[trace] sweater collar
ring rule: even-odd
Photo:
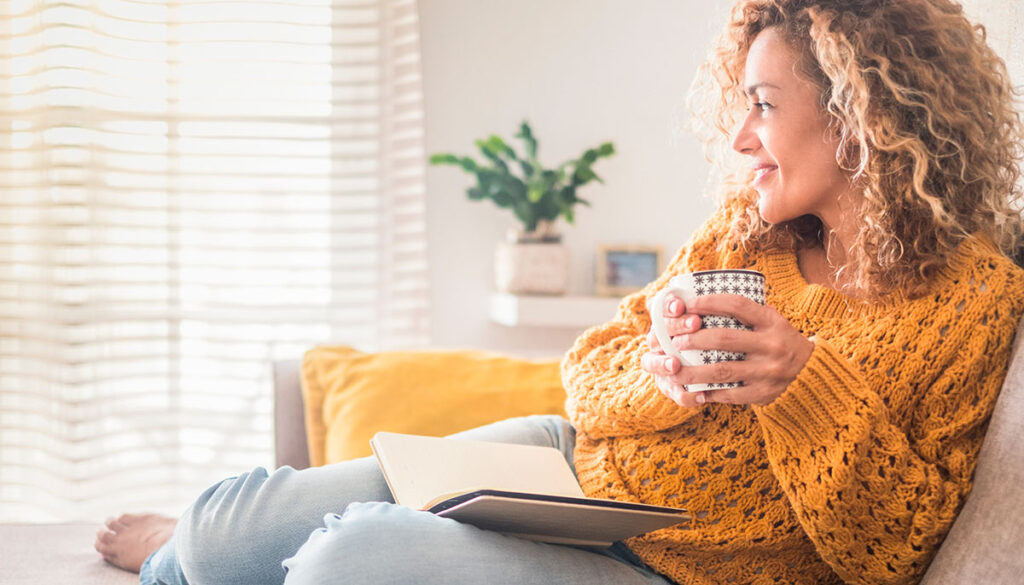
[[[905,294],[901,291],[896,291],[882,298],[867,302],[845,295],[839,291],[822,285],[809,283],[800,272],[797,256],[794,250],[774,250],[765,255],[763,271],[765,273],[770,296],[775,298],[777,303],[784,304],[801,314],[813,314],[825,318],[833,318],[857,313],[872,312],[889,308],[907,301]]]
[[[776,303],[783,303],[802,314],[814,314],[827,318],[884,311],[909,301],[903,290],[897,290],[880,299],[865,302],[845,295],[838,291],[822,285],[809,283],[800,272],[795,250],[772,250],[765,255],[761,269],[765,273],[770,297],[774,297]],[[932,292],[956,281],[973,268],[973,262],[969,259],[977,256],[998,254],[998,250],[986,236],[976,233],[962,241],[950,256],[946,265],[937,271],[928,289]]]

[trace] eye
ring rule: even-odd
[[[753,102],[749,109],[755,108],[759,108],[762,112],[770,109],[773,107],[770,103],[761,101],[762,102]]]

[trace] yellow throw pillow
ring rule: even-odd
[[[369,440],[377,431],[386,431],[441,436],[511,417],[535,414],[564,414],[565,394],[560,381],[559,361],[530,361],[479,351],[404,351],[365,353],[349,347],[318,347],[306,352],[302,365],[302,386],[310,461],[315,466],[370,455]]]

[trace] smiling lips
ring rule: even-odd
[[[751,168],[755,174],[754,185],[756,185],[764,179],[770,173],[778,168],[776,165],[765,163],[755,163]]]

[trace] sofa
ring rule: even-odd
[[[422,432],[440,434],[445,424],[467,425],[478,421],[438,415],[455,411],[453,401],[473,400],[470,395],[482,389],[500,394],[487,396],[487,404],[499,403],[501,412],[485,412],[478,416],[491,417],[520,414],[500,398],[521,391],[513,386],[495,388],[472,375],[464,375],[467,366],[478,375],[494,368],[514,368],[511,378],[534,389],[520,407],[539,412],[555,412],[560,406],[559,388],[548,385],[539,389],[537,380],[550,379],[557,360],[526,362],[474,352],[422,354],[404,353],[399,357],[413,361],[380,363],[380,357],[344,349],[328,348],[315,354],[316,359],[275,362],[273,366],[275,409],[275,448],[277,464],[301,468],[359,454],[320,448],[317,443],[332,440],[354,444],[362,440],[358,434],[349,436],[347,426],[362,426],[361,434],[372,433],[373,405],[394,403],[393,396],[370,396],[370,388],[381,386],[382,373],[393,370],[422,375],[443,370],[451,376],[447,379],[435,377],[433,389],[415,393],[419,401],[411,402],[391,430],[414,432],[417,425],[428,425]],[[1024,538],[1024,450],[1017,445],[1024,422],[1024,321],[1018,329],[1010,367],[979,458],[973,491],[921,583],[925,585],[1009,585],[1024,582],[1024,557],[1019,550]],[[126,585],[137,582],[137,576],[105,564],[92,549],[96,524],[65,524],[57,525],[0,525],[0,582],[10,585],[65,582],[80,585]],[[335,368],[338,361],[362,365],[355,378],[362,380],[364,393],[348,403],[335,397],[333,403],[311,389],[311,376],[326,380],[342,371]],[[448,393],[439,401],[433,391],[454,383],[468,394]],[[340,433],[317,428],[334,416]],[[364,417],[357,425],[343,424],[355,417]],[[311,371],[314,362],[319,362],[320,371]],[[419,373],[417,367],[434,368]],[[361,408],[347,410],[354,403]]]
[[[1024,436],[1024,320],[1016,333],[1009,370],[991,419],[975,473],[973,489],[958,518],[922,580],[920,585],[1019,585],[1024,582],[1024,553],[1021,549],[1024,538],[1024,444],[1018,445]],[[275,444],[279,465],[291,465],[298,468],[310,465],[306,414],[307,410],[300,387],[300,363],[295,361],[274,363],[275,393]]]

